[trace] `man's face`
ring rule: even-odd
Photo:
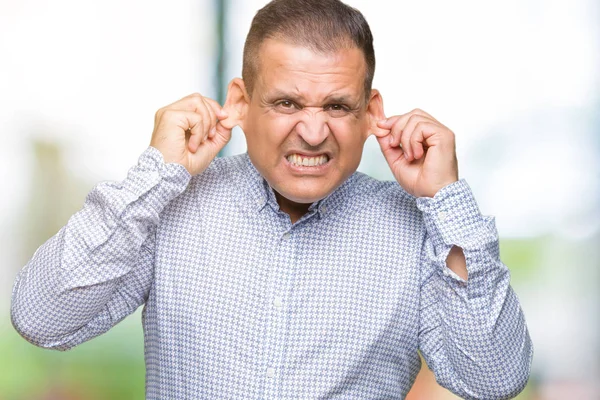
[[[258,71],[243,127],[246,136],[249,155],[253,163],[274,190],[287,199],[297,203],[312,203],[327,196],[346,180],[357,168],[360,162],[364,143],[368,136],[369,125],[364,88],[366,65],[362,52],[358,48],[343,49],[331,54],[315,53],[309,49],[269,39],[261,45]]]

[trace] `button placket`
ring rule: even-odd
[[[265,380],[264,393],[264,398],[277,398],[280,372],[283,367],[287,329],[286,297],[292,285],[293,274],[293,261],[290,265],[290,260],[294,260],[294,242],[290,225],[286,225],[285,229],[279,235],[278,248],[273,255],[272,264],[272,270],[267,297],[268,305],[267,311],[268,317],[266,334],[264,339],[266,344],[265,350],[265,368],[263,376]]]

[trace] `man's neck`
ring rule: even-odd
[[[303,215],[307,213],[308,209],[312,203],[300,203],[294,202],[280,195],[278,192],[274,191],[276,199],[278,203],[280,210],[286,213],[290,216],[291,222],[292,224],[299,220]]]

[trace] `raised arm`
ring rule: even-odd
[[[462,180],[445,187],[432,198],[417,198],[417,205],[422,212],[427,232],[421,256],[422,267],[419,342],[421,351],[428,365],[434,372],[438,383],[465,399],[508,399],[517,395],[525,386],[529,376],[533,352],[532,344],[518,299],[511,287],[509,269],[500,261],[498,237],[493,217],[482,216],[466,182]],[[448,265],[451,249],[462,248],[468,275],[467,281],[450,269]]]
[[[88,195],[83,209],[71,217],[66,226],[37,250],[33,257],[17,275],[13,288],[11,302],[11,320],[16,330],[31,343],[43,347],[65,350],[105,332],[135,310],[146,301],[153,279],[155,229],[160,222],[160,213],[166,205],[185,190],[192,176],[203,172],[231,137],[232,121],[217,103],[198,94],[193,94],[157,111],[151,145],[141,156],[138,163],[121,183],[106,182],[99,185]]]

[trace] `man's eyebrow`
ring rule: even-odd
[[[331,94],[325,98],[325,103],[332,104],[330,103],[339,104],[352,104],[356,103],[356,101],[352,96],[344,94]]]
[[[300,93],[287,92],[279,89],[275,89],[267,94],[267,98],[272,101],[278,99],[288,99],[294,101],[298,103],[303,103],[305,99]],[[338,104],[359,105],[356,103],[359,103],[353,96],[345,94],[338,94],[334,93],[329,95],[323,100],[323,104]]]
[[[301,102],[305,99],[300,94],[292,93],[283,91],[279,89],[275,89],[267,93],[266,98],[272,101],[278,99],[287,99],[292,100],[296,102]]]

